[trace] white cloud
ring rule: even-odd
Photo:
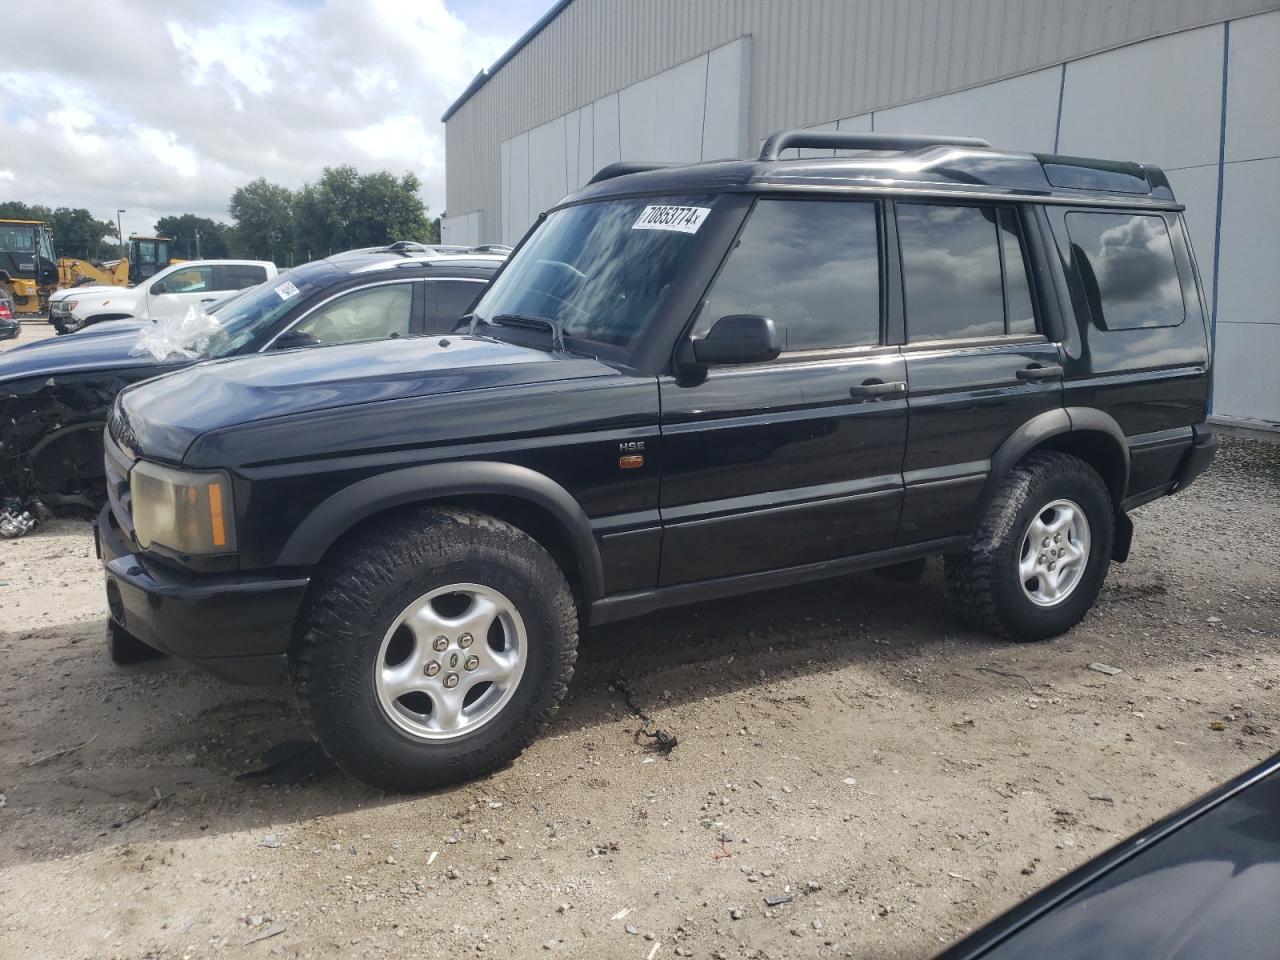
[[[350,163],[362,170],[412,171],[423,181],[423,198],[438,215],[444,205],[444,130],[438,118],[479,69],[495,61],[515,36],[478,33],[440,0],[322,0],[304,5],[295,0],[207,3],[196,0],[174,0],[159,7],[145,0],[119,0],[105,17],[99,0],[71,0],[61,5],[60,22],[94,27],[60,32],[56,58],[10,58],[0,64],[0,132],[7,134],[2,198],[58,206],[85,206],[105,220],[118,207],[127,208],[125,231],[149,231],[158,216],[188,212],[224,219],[231,190],[259,176],[294,187],[318,177],[323,166]],[[47,10],[21,3],[6,14],[6,30],[18,36],[41,35]]]

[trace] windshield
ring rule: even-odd
[[[218,327],[210,336],[203,355],[210,358],[229,356],[241,349],[314,291],[329,284],[336,271],[330,264],[318,261],[284,272],[260,285],[247,289],[219,303],[209,312],[217,314]]]
[[[552,320],[559,325],[565,337],[630,349],[659,311],[677,273],[714,201],[709,197],[610,199],[566,208],[550,213],[475,307],[474,314],[485,322],[504,315]]]
[[[6,224],[0,223],[0,252],[25,253],[35,253],[35,247],[37,231],[34,225],[28,224]],[[48,256],[41,250],[42,255]]]

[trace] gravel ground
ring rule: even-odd
[[[271,744],[302,734],[287,692],[226,686],[172,660],[121,670],[106,657],[102,584],[86,524],[61,520],[20,541],[0,543],[0,794],[0,957],[303,957],[923,957],[1141,827],[1280,749],[1280,444],[1228,440],[1213,470],[1188,492],[1139,510],[1133,559],[1114,568],[1095,611],[1070,635],[1038,645],[1006,645],[961,628],[945,613],[936,563],[916,586],[865,575],[667,612],[586,633],[569,699],[547,733],[510,767],[467,786],[419,797],[388,796],[333,772],[296,787],[247,786],[234,781]],[[611,677],[628,676],[638,703],[680,739],[669,757],[650,752]],[[1114,676],[1088,669],[1096,661],[1119,668]]]

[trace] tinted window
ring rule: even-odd
[[[1004,334],[1004,310],[995,208],[989,207],[912,204],[897,204],[897,222],[903,265],[907,331],[909,341],[995,336]]]
[[[715,202],[708,197],[647,198],[586,203],[554,211],[539,225],[474,309],[485,320],[505,313],[549,319],[559,322],[565,336],[629,349],[661,309],[669,289]],[[513,328],[484,328],[483,333],[508,336]],[[664,213],[680,212],[680,222],[665,220]]]
[[[1032,299],[1016,212],[1009,208],[999,208],[1000,235],[1005,274],[1007,329],[1008,334],[1033,334],[1037,331]]]
[[[309,335],[322,344],[329,344],[403,336],[409,334],[412,309],[412,285],[406,282],[379,286],[354,291],[340,296],[319,308],[295,326],[293,332]]]
[[[483,291],[485,286],[483,282],[463,280],[437,280],[428,282],[428,290],[435,296],[431,314],[427,317],[426,333],[442,333],[454,331],[460,317],[467,313]]]
[[[1156,215],[1080,212],[1067,213],[1066,222],[1074,259],[1086,289],[1095,321],[1101,327],[1112,330],[1179,325],[1186,315],[1170,235],[1164,218]]]
[[[775,200],[759,200],[712,288],[694,331],[703,334],[723,315],[755,314],[773,318],[785,350],[792,351],[875,344],[879,342],[880,320],[879,266],[875,203],[870,202]]]
[[[266,280],[266,270],[263,266],[230,264],[220,267],[220,289],[229,290],[237,290],[256,285]]]

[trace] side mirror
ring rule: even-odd
[[[162,280],[153,284],[150,289],[150,293],[153,295],[159,295],[165,293],[166,289],[164,281]]]
[[[781,352],[781,342],[772,319],[757,315],[740,314],[721,317],[703,337],[689,339],[694,362],[703,365],[725,365],[759,363],[775,359]]]
[[[298,331],[288,331],[276,339],[271,346],[271,350],[280,350],[314,346],[320,343],[318,339],[310,334]]]

